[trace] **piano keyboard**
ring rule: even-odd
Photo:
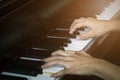
[[[51,74],[63,69],[65,68],[59,67],[51,67],[43,70],[43,74],[39,74],[36,76],[31,76],[25,75],[14,73],[6,72],[2,72],[2,75],[8,75],[13,76],[24,77],[28,79],[29,80],[55,80],[55,78],[50,77]],[[106,7],[102,13],[98,15],[96,15],[96,18],[102,20],[110,20],[118,13],[120,9],[120,5],[118,4],[120,4],[120,0],[116,0],[114,1],[107,7]],[[70,38],[71,42],[72,43],[69,43],[67,47],[63,47],[65,51],[66,50],[70,50],[75,51],[82,50],[94,39],[91,38],[87,40],[83,40],[77,41],[76,39]],[[21,57],[20,59],[32,60],[41,61],[41,59],[30,58],[26,57]],[[58,37],[54,36],[46,36],[50,38],[53,37],[54,38],[58,38]],[[42,49],[36,48],[32,48],[35,49],[40,50]],[[63,30],[62,28],[61,30]],[[83,31],[82,33],[84,33]],[[60,38],[61,38],[60,36],[59,39]]]
[[[114,16],[120,11],[120,7],[119,3],[120,5],[120,0],[116,0],[107,7],[105,9],[100,15],[96,15],[97,19],[104,20],[111,20],[113,17],[114,19]]]

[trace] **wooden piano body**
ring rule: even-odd
[[[114,0],[69,0],[29,0],[31,1],[29,4],[27,3],[20,7],[12,11],[5,15],[1,16],[0,17],[0,47],[1,51],[0,53],[1,55],[5,53],[10,53],[11,55],[18,56],[24,55],[24,53],[29,53],[31,49],[35,47],[39,44],[39,40],[41,36],[41,34],[44,36],[49,33],[42,31],[41,32],[42,28],[45,28],[49,31],[50,28],[65,28],[69,29],[69,27],[74,20],[75,19],[82,17],[95,17],[95,15],[99,15],[104,9],[106,7]],[[89,53],[93,56],[96,57],[105,59],[116,65],[120,65],[120,46],[119,48],[120,40],[120,33],[116,32],[113,32],[108,35],[102,43],[99,43],[99,39],[96,41],[94,43],[87,51]],[[79,76],[71,75],[67,75],[63,77],[63,80],[102,80],[98,78],[93,76]],[[115,19],[120,19],[120,18],[119,14]]]

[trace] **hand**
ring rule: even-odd
[[[88,27],[90,30],[87,32],[83,34],[79,35],[78,34],[76,38],[79,40],[80,39],[86,39],[92,37],[98,37],[105,34],[113,29],[112,28],[111,25],[112,27],[111,23],[112,25],[112,21],[108,20],[99,20],[92,18],[79,18],[81,19],[76,19],[72,24],[70,27],[70,34],[73,34],[77,29],[82,28]]]
[[[47,58],[43,60],[44,62],[45,60],[46,64],[42,65],[42,68],[46,68],[54,65],[59,65],[65,67],[65,69],[58,72],[52,75],[52,77],[57,77],[63,75],[69,74],[84,75],[89,75],[94,74],[96,67],[95,69],[96,64],[99,64],[99,59],[94,58],[88,54],[83,51],[78,52],[74,53],[69,53],[61,50],[57,50],[59,51],[56,51],[52,53],[52,57]]]

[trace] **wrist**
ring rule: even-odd
[[[105,80],[114,80],[110,77],[112,76],[108,73],[112,72],[110,70],[112,69],[110,67],[112,64],[108,62],[107,61],[102,59],[98,59],[98,60],[95,66],[95,70],[94,75],[99,77]]]
[[[97,63],[96,66],[96,70],[94,75],[95,75],[104,79],[105,80],[120,80],[119,73],[120,75],[120,67],[109,62],[105,60],[100,59]]]
[[[111,20],[109,23],[108,28],[109,26],[109,31],[120,31],[120,20]]]

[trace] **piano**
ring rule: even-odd
[[[71,23],[76,19],[82,17],[95,17],[98,19],[109,20],[113,19],[117,19],[119,16],[120,4],[119,6],[120,2],[119,0],[92,0],[88,1],[82,0],[23,0],[0,0],[0,54],[0,64],[1,62],[0,68],[1,66],[0,73],[1,71],[0,78],[2,80],[55,80],[102,80],[102,79],[95,76],[83,76],[67,75],[56,79],[49,76],[51,75],[51,74],[60,70],[64,69],[63,67],[55,66],[52,67],[44,70],[41,69],[40,65],[44,64],[45,63],[40,60],[42,59],[50,56],[51,55],[49,54],[58,49],[69,50],[75,51],[78,50],[85,50],[91,54],[92,56],[102,58],[113,61],[114,64],[115,62],[118,66],[119,64],[119,57],[115,59],[118,59],[117,63],[116,60],[110,57],[108,58],[107,56],[111,49],[111,45],[113,48],[117,43],[114,42],[118,41],[119,43],[119,38],[118,33],[115,33],[113,38],[109,34],[95,40],[91,38],[87,40],[83,40],[77,41],[75,39],[75,35],[83,33],[89,30],[90,29],[84,29],[84,31],[79,32],[75,32],[75,34],[71,35],[68,33]],[[111,44],[109,48],[108,46],[110,45],[106,45],[112,41],[115,45]],[[102,48],[103,44],[107,49],[106,50]],[[119,52],[119,48],[114,49]],[[111,40],[108,42],[106,41]],[[100,51],[98,50],[103,49]]]

